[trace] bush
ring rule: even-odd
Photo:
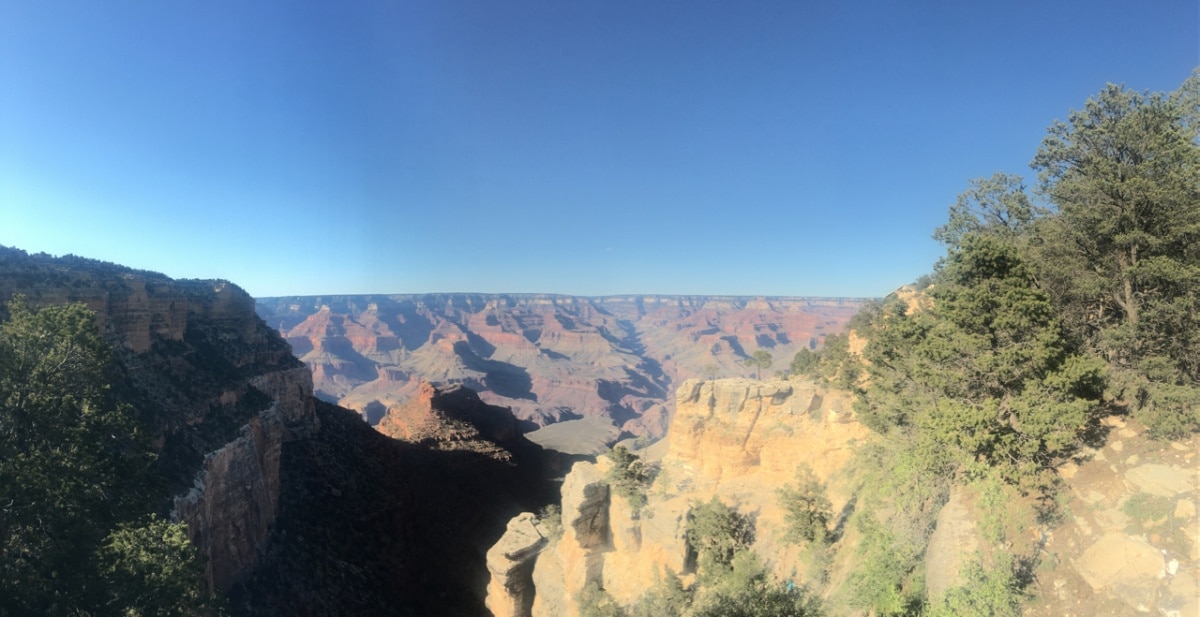
[[[824,545],[829,540],[828,525],[833,515],[832,506],[826,495],[825,489],[808,466],[803,465],[797,469],[797,485],[786,485],[777,491],[780,506],[786,511],[785,518],[786,529],[783,538],[784,543],[800,544],[805,543]]]
[[[665,577],[656,570],[656,585],[650,589],[639,599],[632,612],[632,617],[680,617],[690,607],[693,597],[693,591],[683,586],[681,581],[677,575],[668,569]]]
[[[927,617],[1020,617],[1022,596],[1017,579],[1014,575],[1011,558],[1001,555],[996,564],[991,569],[985,569],[978,558],[968,563],[963,572],[964,584],[950,590],[941,598],[934,601],[926,612]]]
[[[735,555],[738,551],[749,547],[753,540],[753,529],[749,520],[714,496],[709,502],[694,504],[689,513],[685,536],[690,550],[696,557],[696,567],[703,581],[708,582],[720,577],[729,571]]]
[[[591,582],[586,585],[577,598],[581,617],[628,617],[626,613],[606,591],[595,582]]]
[[[606,476],[606,480],[615,492],[627,501],[635,514],[646,504],[646,491],[652,479],[652,475],[647,467],[638,456],[632,453],[624,446],[617,446],[606,454],[613,464]]]
[[[693,613],[694,617],[804,617],[822,614],[819,603],[802,588],[789,581],[785,583],[772,582],[765,566],[755,553],[748,549],[739,549],[731,561],[730,567],[723,576],[712,584],[713,593],[705,597],[700,608]]]
[[[1168,498],[1156,496],[1146,493],[1138,493],[1127,500],[1122,507],[1122,511],[1132,519],[1140,524],[1164,522],[1169,519],[1173,510],[1174,502]]]
[[[187,539],[184,524],[168,522],[153,516],[142,524],[124,527],[113,532],[106,539],[100,551],[100,562],[110,606],[124,606],[126,615],[201,615],[211,611],[210,600],[205,588],[202,562],[196,550]]]

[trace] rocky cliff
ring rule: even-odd
[[[151,427],[167,492],[163,496],[164,508],[187,523],[192,541],[207,558],[209,583],[224,590],[247,576],[257,562],[258,553],[278,512],[280,493],[280,451],[285,442],[309,435],[318,428],[312,405],[312,383],[307,369],[292,356],[286,343],[254,314],[254,301],[241,289],[226,281],[175,281],[164,276],[77,257],[56,258],[0,247],[0,303],[19,293],[38,306],[82,301],[95,312],[98,325],[116,349],[122,382],[114,385],[121,399],[132,405],[145,425]]]
[[[578,615],[580,593],[594,582],[622,606],[633,606],[667,571],[680,574],[685,585],[696,582],[685,534],[690,509],[716,495],[754,523],[753,547],[777,579],[805,583],[808,564],[800,549],[782,542],[785,518],[776,489],[795,480],[796,467],[807,466],[826,489],[838,529],[853,512],[863,480],[857,451],[879,440],[853,418],[850,394],[798,382],[690,381],[681,385],[657,478],[647,491],[647,503],[636,513],[609,483],[610,459],[576,463],[564,482],[561,502],[562,530],[558,533],[530,515],[516,519],[488,557],[492,576],[487,604],[496,617]],[[1195,504],[1200,500],[1199,437],[1167,443],[1149,441],[1142,426],[1114,415],[1103,422],[1108,437],[1059,468],[1061,520],[1037,520],[1032,496],[997,505],[973,483],[957,482],[937,516],[936,527],[921,560],[929,599],[965,583],[969,564],[980,556],[1002,552],[1033,565],[1023,609],[1025,615],[1194,615],[1200,605],[1200,521]],[[835,613],[854,610],[844,604],[849,571],[854,569],[863,532],[850,525],[835,533],[821,581],[806,580]],[[1002,521],[1012,529],[1002,544],[986,540],[983,527]],[[653,449],[642,453],[647,461],[655,459]]]
[[[484,613],[484,597],[488,579],[484,552],[504,534],[506,521],[522,511],[536,510],[556,496],[556,487],[546,480],[539,461],[539,448],[517,436],[497,443],[489,439],[490,427],[469,425],[473,395],[465,391],[444,396],[434,391],[422,416],[449,423],[450,433],[424,431],[411,441],[388,438],[362,421],[356,413],[319,401],[316,405],[321,427],[312,438],[286,443],[282,453],[282,512],[265,546],[261,566],[231,594],[234,612],[246,615],[429,615],[473,617]],[[466,408],[454,408],[465,400]]]
[[[356,410],[374,424],[386,410],[415,396],[422,381],[439,385],[462,384],[478,392],[485,402],[510,408],[530,428],[582,417],[602,418],[629,435],[661,435],[665,428],[672,389],[685,379],[702,375],[745,376],[751,372],[741,363],[753,350],[764,349],[773,354],[777,368],[784,368],[798,349],[819,347],[827,334],[838,333],[862,303],[857,299],[704,297],[696,296],[626,296],[591,298],[550,295],[429,294],[417,295],[260,298],[257,312],[284,335],[300,358],[312,368],[318,396]]]
[[[777,503],[776,489],[795,479],[798,466],[807,465],[830,489],[835,512],[845,508],[850,496],[849,484],[839,475],[868,431],[852,417],[849,394],[804,382],[734,379],[713,381],[687,380],[676,393],[676,411],[667,436],[668,447],[644,506],[637,512],[611,491],[606,476],[610,461],[603,457],[595,463],[576,463],[562,488],[562,535],[552,542],[540,542],[521,524],[500,542],[522,550],[493,549],[489,563],[494,578],[487,604],[495,615],[579,615],[575,599],[587,583],[596,582],[623,605],[635,602],[662,573],[690,574],[692,568],[684,535],[688,512],[693,504],[717,496],[757,522],[754,549],[764,556],[775,572],[788,573],[797,566],[798,553],[780,542],[784,513]],[[523,595],[530,584],[537,590],[532,603]],[[520,579],[530,570],[528,583]]]
[[[186,521],[191,539],[206,558],[208,582],[231,600],[230,611],[237,615],[439,615],[473,617],[482,613],[486,583],[485,550],[503,534],[506,520],[523,510],[535,510],[556,496],[556,487],[546,479],[540,448],[522,437],[510,411],[489,406],[464,388],[418,388],[420,396],[393,410],[386,423],[398,439],[379,433],[353,412],[316,400],[308,368],[292,355],[287,343],[255,315],[253,299],[226,281],[176,281],[162,275],[76,257],[57,258],[0,247],[0,309],[16,293],[38,306],[82,301],[96,313],[96,321],[117,350],[117,379],[112,388],[152,432],[162,484],[160,513]]]

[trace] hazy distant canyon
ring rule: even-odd
[[[757,350],[767,350],[775,361],[768,374],[785,368],[799,349],[820,347],[827,335],[841,332],[864,300],[853,298],[787,298],[695,296],[629,296],[583,297],[555,295],[428,294],[283,297],[257,299],[257,313],[290,343],[297,356],[312,369],[316,396],[359,412],[374,425],[391,409],[414,397],[422,380],[438,385],[461,384],[476,390],[486,403],[509,407],[528,430],[579,418],[591,423],[590,434],[611,422],[611,436],[663,435],[675,387],[687,378],[750,376],[753,372],[743,361]]]

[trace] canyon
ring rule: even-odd
[[[592,585],[628,609],[669,572],[689,586],[698,583],[696,556],[685,529],[697,506],[716,497],[753,523],[753,549],[775,580],[806,586],[834,614],[861,614],[844,603],[866,533],[854,522],[872,449],[887,447],[886,439],[859,423],[853,392],[804,378],[746,379],[745,357],[768,349],[782,368],[796,349],[820,347],[826,334],[844,331],[858,300],[434,295],[255,300],[227,280],[185,281],[78,257],[57,258],[0,247],[0,303],[20,293],[35,307],[81,301],[92,310],[117,359],[113,390],[150,431],[162,484],[158,513],[186,523],[189,539],[205,559],[207,584],[226,598],[233,615],[573,616],[580,613],[579,597]],[[930,600],[960,584],[974,554],[1034,551],[1039,557],[1022,608],[1027,615],[1195,614],[1200,606],[1199,436],[1156,442],[1134,418],[1112,414],[1101,421],[1096,437],[1053,471],[1061,483],[1059,519],[1022,521],[1004,544],[989,540],[987,495],[973,483],[957,484],[940,504],[920,571]],[[817,565],[810,551],[785,539],[788,516],[777,489],[797,483],[801,468],[820,484],[831,509],[829,554]],[[654,469],[641,506],[632,505],[612,483],[613,459],[595,455],[620,438]],[[605,436],[591,454],[562,455],[531,438],[570,424]],[[849,353],[859,354],[868,342],[850,332]]]
[[[607,424],[615,428],[604,446],[621,436],[660,438],[665,432],[676,385],[695,377],[744,377],[754,373],[743,361],[758,349],[773,355],[773,370],[785,369],[797,350],[821,348],[827,335],[840,333],[865,300],[854,298],[802,298],[640,295],[595,297],[529,294],[427,294],[258,298],[257,313],[281,334],[312,371],[316,396],[360,412],[372,425],[391,409],[415,396],[422,382],[470,387],[488,404],[510,408],[526,430],[591,419],[575,433],[599,434]],[[531,433],[530,438],[550,447],[594,453],[604,447],[564,445],[568,429]]]
[[[424,387],[382,426],[399,436],[396,440],[367,425],[358,414],[315,398],[311,374],[283,339],[255,314],[253,298],[234,284],[220,280],[174,280],[160,274],[74,256],[55,257],[0,246],[0,308],[18,294],[34,307],[80,302],[93,311],[98,328],[114,349],[115,368],[111,389],[122,404],[129,405],[154,444],[157,514],[186,524],[188,537],[202,557],[208,588],[227,598],[233,615],[425,615],[474,616],[482,614],[486,579],[484,550],[501,535],[510,515],[546,504],[557,494],[540,447],[524,438],[510,410],[487,405],[468,389]]]

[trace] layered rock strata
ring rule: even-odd
[[[840,332],[862,303],[860,299],[754,298],[703,296],[622,296],[593,298],[551,295],[426,294],[414,295],[259,298],[258,313],[281,332],[313,372],[318,396],[356,410],[374,424],[385,410],[416,396],[422,381],[441,386],[460,384],[477,391],[486,403],[510,408],[531,428],[580,417],[603,418],[628,434],[660,436],[665,428],[674,387],[685,379],[702,375],[743,376],[751,374],[742,360],[759,348],[770,352],[781,369],[799,349],[819,348],[827,335]]]
[[[171,502],[173,515],[186,522],[192,541],[207,558],[209,584],[222,591],[245,577],[257,561],[259,551],[278,512],[280,493],[280,449],[287,440],[311,434],[317,427],[312,405],[312,382],[308,370],[292,356],[286,343],[256,316],[252,297],[226,281],[176,281],[162,275],[76,257],[57,258],[0,247],[0,304],[19,294],[36,306],[81,302],[95,312],[97,324],[116,349],[120,379],[113,389],[151,429],[159,454],[158,467],[175,499],[163,495],[164,506]]]

